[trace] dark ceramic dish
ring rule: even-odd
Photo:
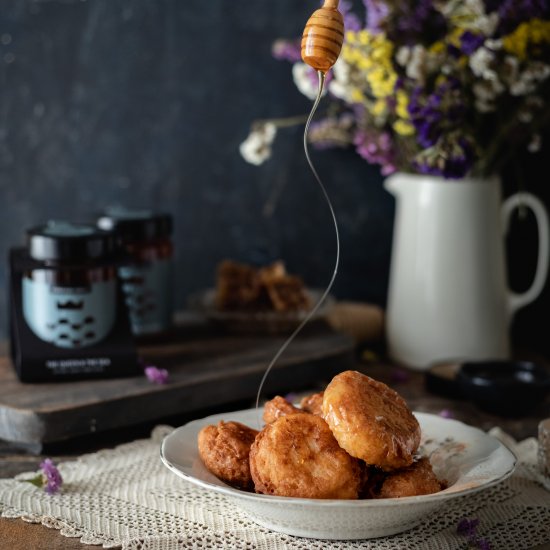
[[[464,363],[457,374],[457,381],[463,394],[484,410],[503,416],[512,417],[522,416],[530,412],[543,402],[550,390],[550,372],[540,365],[531,362],[521,361],[489,361],[485,362]]]

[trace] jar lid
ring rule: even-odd
[[[97,221],[98,227],[104,230],[114,231],[119,238],[126,242],[145,241],[153,240],[167,237],[171,235],[173,226],[172,221],[172,215],[165,213],[156,213],[146,210],[130,210],[123,208],[111,208],[106,210],[104,214]]]
[[[74,262],[105,259],[113,255],[115,251],[115,238],[112,232],[105,231],[90,224],[79,224],[62,221],[51,221],[46,224],[27,230],[27,242],[30,258],[41,261],[59,261]]]

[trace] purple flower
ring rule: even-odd
[[[439,11],[435,9],[433,0],[417,0],[414,2],[404,2],[392,4],[392,12],[388,17],[391,21],[391,26],[387,24],[389,37],[393,41],[399,44],[409,44],[418,43],[420,38],[427,43],[432,43],[442,37],[446,32],[446,23],[444,17]]]
[[[443,153],[436,157],[436,162],[420,162],[414,161],[413,165],[420,173],[437,176],[441,176],[447,179],[459,179],[465,177],[473,163],[472,156],[464,150],[460,153],[453,156],[447,156]]]
[[[32,484],[39,488],[43,488],[47,494],[53,495],[58,492],[62,486],[63,480],[59,471],[51,459],[47,458],[40,464],[41,473],[40,473],[31,479],[21,480]]]
[[[345,31],[352,31],[356,32],[361,30],[362,26],[361,22],[358,16],[351,11],[353,6],[351,1],[345,0],[341,0],[339,6],[339,10],[342,14],[344,22]]]
[[[465,31],[460,38],[460,49],[462,53],[469,56],[482,45],[484,41],[484,37],[481,35],[473,33],[470,31]]]
[[[382,175],[388,175],[396,171],[396,167],[394,158],[395,154],[390,134],[386,132],[379,134],[371,134],[363,130],[359,130],[355,135],[353,142],[356,147],[357,153],[371,163],[380,164],[382,168],[381,171]]]
[[[341,148],[348,147],[352,141],[353,127],[355,123],[354,118],[352,113],[344,113],[338,117],[329,117],[311,123],[309,139],[316,149],[323,150],[331,148]]]
[[[44,483],[44,487],[45,491],[49,494],[54,494],[58,492],[63,482],[62,477],[58,469],[55,465],[51,459],[47,458],[39,465],[43,472]]]
[[[449,179],[459,179],[465,176],[469,172],[473,165],[476,158],[473,142],[470,138],[461,135],[461,130],[448,132],[442,135],[435,145],[426,149],[418,154],[413,161],[413,166],[419,173],[440,176]]]
[[[448,79],[437,87],[431,94],[425,94],[425,90],[419,85],[412,91],[408,108],[411,121],[417,132],[417,141],[424,149],[435,145],[447,128],[455,126],[461,122],[465,109],[459,91],[460,84],[454,79]]]
[[[459,522],[457,526],[457,534],[465,536],[469,538],[475,537],[476,531],[479,524],[479,519],[477,518],[470,519],[466,518],[462,518]]]
[[[275,59],[289,61],[293,63],[301,60],[301,39],[293,40],[287,40],[279,39],[274,42],[272,46],[272,54]]]
[[[521,23],[534,18],[547,19],[550,15],[550,6],[548,0],[485,0],[485,4],[487,12],[498,11],[499,20],[498,35],[509,34]]]
[[[161,385],[168,383],[169,372],[165,369],[160,369],[155,366],[150,365],[145,367],[144,371],[147,378],[150,382]]]
[[[389,8],[387,4],[379,0],[364,0],[364,4],[367,12],[367,30],[374,33],[382,32],[382,24],[389,14]]]
[[[440,417],[448,419],[452,419],[456,417],[455,416],[453,412],[449,409],[442,409],[438,414]]]
[[[477,529],[479,525],[479,519],[477,518],[470,519],[466,518],[462,518],[457,525],[457,534],[464,536],[468,539],[469,545],[479,548],[481,550],[491,550],[491,545],[488,540],[477,536]]]

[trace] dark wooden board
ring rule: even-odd
[[[5,356],[0,358],[0,439],[31,446],[60,441],[96,432],[114,429],[225,404],[254,398],[263,373],[284,339],[280,337],[233,335],[214,332],[210,329],[188,327],[177,332],[165,342],[140,347],[140,355],[148,362],[169,370],[171,379],[167,385],[152,385],[144,376],[103,380],[92,380],[58,383],[23,384],[18,381],[9,360]],[[350,338],[332,331],[323,324],[310,327],[290,345],[267,379],[264,395],[304,388],[353,365],[353,344]]]

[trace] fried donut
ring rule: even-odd
[[[323,400],[323,416],[339,444],[344,449],[352,456],[363,460],[368,464],[389,471],[409,466],[420,443],[420,427],[417,420],[408,408],[403,398],[386,385],[356,371],[345,371],[335,376],[325,390]]]
[[[221,480],[232,486],[242,489],[253,489],[253,484],[250,472],[249,461],[250,448],[256,436],[258,431],[237,422],[225,422],[221,421],[216,425],[209,425],[202,428],[198,435],[198,446],[199,454],[208,470]]]
[[[397,498],[409,496],[424,495],[439,492],[443,487],[433,472],[430,460],[424,457],[415,462],[407,468],[399,471],[388,474],[382,483],[378,493],[374,498]]]
[[[306,396],[301,400],[300,405],[301,409],[307,412],[314,414],[318,416],[322,416],[322,412],[323,392],[316,393]]]
[[[281,396],[275,396],[274,398],[266,402],[264,406],[263,420],[266,424],[270,424],[282,416],[285,416],[291,414],[298,414],[306,412],[295,407]]]
[[[265,494],[305,498],[357,499],[362,479],[362,472],[358,461],[350,456],[339,446],[325,421],[320,417],[310,414],[295,414],[281,417],[273,423],[266,426],[255,439],[250,452],[250,469],[256,492]]]

